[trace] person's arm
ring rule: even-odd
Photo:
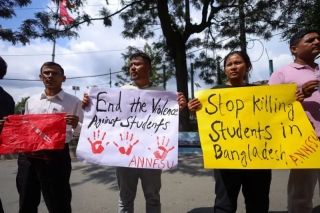
[[[0,134],[1,134],[5,120],[6,116],[9,115],[13,115],[14,113],[15,107],[15,103],[12,97],[10,95],[9,98],[7,100],[7,105],[8,109],[7,114],[5,117],[1,118],[0,119]]]
[[[15,110],[15,103],[12,97],[11,98],[11,99],[8,105],[9,108],[8,115],[13,115]]]
[[[72,128],[73,135],[75,136],[79,136],[81,131],[83,120],[84,114],[83,116],[84,112],[83,114],[82,104],[80,100],[78,100],[75,106],[75,115],[79,118],[78,125],[74,128]]]
[[[88,106],[90,105],[89,97],[87,93],[84,93],[83,99],[81,103],[82,103],[82,108],[83,110]]]
[[[185,108],[187,104],[184,94],[182,92],[178,92],[178,97],[177,99],[179,107],[179,111],[181,111]]]
[[[199,98],[195,98],[188,102],[188,108],[190,113],[195,117],[196,117],[196,111],[200,109],[202,106],[201,102],[197,99]]]

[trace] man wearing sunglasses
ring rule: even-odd
[[[6,116],[14,114],[15,103],[12,97],[1,87],[0,88],[0,135],[4,122]],[[0,79],[3,79],[7,72],[7,65],[3,58],[1,56],[0,59]],[[1,200],[0,201],[0,213],[4,213]]]
[[[81,101],[77,98],[67,93],[62,90],[62,84],[66,79],[63,68],[59,64],[52,62],[46,62],[41,67],[39,76],[45,87],[44,92],[30,97],[25,104],[25,114],[42,114],[67,113],[65,118],[67,126],[66,133],[66,142],[64,150],[47,150],[30,154],[20,154],[18,160],[18,171],[16,180],[17,188],[19,195],[19,213],[37,213],[42,191],[43,197],[49,213],[71,213],[71,199],[72,195],[69,181],[71,173],[71,159],[69,153],[69,149],[68,142],[72,139],[72,135],[79,135],[81,129],[83,117],[83,111],[81,105]],[[44,115],[44,120],[46,119]]]

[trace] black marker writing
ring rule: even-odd
[[[208,98],[208,102],[210,106],[209,108],[209,106],[205,108],[205,112],[210,115],[214,114],[218,111],[221,113],[219,114],[223,116],[225,115],[224,113],[235,111],[235,118],[238,118],[239,112],[240,111],[244,108],[244,103],[243,101],[239,99],[233,100],[228,100],[224,103],[223,101],[222,103],[222,97],[220,93],[218,96],[218,100],[215,100],[215,98],[216,94],[211,94]],[[218,103],[218,106],[215,104]]]
[[[209,139],[210,137],[211,141],[216,142],[223,139],[223,140],[227,140],[236,137],[240,139],[253,137],[258,139],[271,140],[272,136],[269,130],[270,126],[268,125],[264,127],[260,127],[260,122],[257,123],[257,128],[242,127],[241,121],[239,119],[238,124],[236,127],[232,127],[227,125],[221,121],[217,120],[211,124],[211,127],[212,133],[209,134]]]
[[[100,92],[97,94],[96,111],[99,112],[122,112],[121,107],[121,92],[120,90],[119,95],[118,103],[114,104],[115,103],[110,103],[108,102],[102,97],[101,96],[105,95],[103,94],[107,95],[107,92]],[[104,103],[99,103],[102,102]]]
[[[135,98],[134,99],[133,103],[130,103],[131,107],[131,112],[147,112],[147,109],[145,109],[146,105],[146,103],[144,102],[140,102],[140,97],[138,97],[137,102]]]
[[[168,102],[168,101],[167,99],[165,103],[164,103],[162,107],[161,107],[160,103],[161,99],[160,97],[156,103],[155,104],[155,100],[153,97],[152,102],[152,113],[156,113],[160,115],[173,115],[178,116],[178,111],[179,113],[178,109],[171,109],[167,107],[166,106]]]

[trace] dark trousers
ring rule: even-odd
[[[69,147],[66,143],[65,149],[58,151],[42,151],[48,158],[47,160],[39,158],[27,156],[21,153],[18,158],[18,171],[16,179],[16,183],[19,196],[19,213],[37,213],[41,198],[41,191],[49,213],[71,213],[71,199],[72,195],[69,181],[71,173],[71,159],[69,153]]]
[[[0,213],[4,213],[4,209],[3,208],[1,198],[0,200]]]
[[[270,170],[249,170],[223,169],[218,170],[214,170],[215,182],[216,180],[215,188],[215,192],[216,196],[214,208],[214,213],[235,213],[237,209],[237,201],[239,192],[242,185],[242,192],[245,198],[246,210],[247,213],[268,213],[269,205],[269,194],[272,175]]]

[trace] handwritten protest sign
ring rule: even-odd
[[[89,97],[91,104],[84,114],[84,120],[77,150],[77,157],[83,161],[95,164],[113,166],[142,168],[161,169],[165,170],[173,168],[177,165],[178,153],[178,119],[179,111],[176,92],[171,92],[144,90],[116,89],[100,88],[96,87],[89,90]]]
[[[202,109],[197,112],[198,125],[200,132],[200,139],[204,157],[204,164],[205,168],[243,168],[251,169],[255,168],[264,169],[313,168],[320,168],[320,155],[319,148],[320,144],[317,136],[300,103],[295,100],[296,85],[290,85],[262,86],[221,89],[214,89],[196,92],[196,96],[202,104]]]

